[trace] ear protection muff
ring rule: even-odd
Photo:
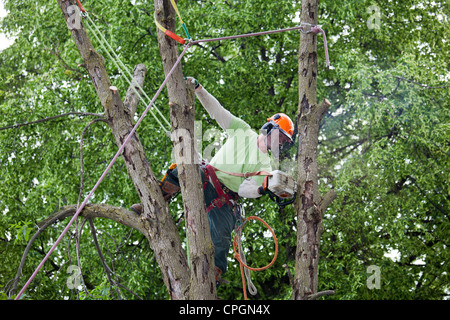
[[[261,133],[267,136],[270,132],[272,130],[275,128],[278,128],[279,126],[278,124],[271,120],[272,121],[269,121],[262,126],[260,130]]]

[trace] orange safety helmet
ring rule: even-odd
[[[278,129],[285,135],[290,139],[290,142],[293,142],[293,138],[294,126],[293,121],[286,114],[282,113],[278,113],[267,119],[267,123],[260,129],[265,132],[266,132],[266,135],[269,134],[272,129],[276,128]]]

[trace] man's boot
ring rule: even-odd
[[[169,202],[173,196],[174,196],[180,191],[180,187],[167,181],[161,181],[159,184],[163,194],[164,199]],[[140,215],[143,213],[143,208],[141,204],[133,204],[129,209],[133,211]]]
[[[170,199],[174,196],[179,192],[180,192],[180,187],[166,180],[164,180],[159,183],[159,184],[163,194],[163,196],[166,201],[170,201]]]
[[[134,204],[130,207],[130,211],[131,210],[138,214],[139,215],[141,215],[143,211],[143,208],[141,204]]]
[[[164,199],[168,201],[179,192],[180,192],[180,187],[176,184],[174,182],[178,183],[178,179],[172,172],[177,166],[176,164],[172,164],[169,168],[168,170],[161,181],[159,181],[159,185],[162,191]],[[143,208],[141,204],[134,204],[129,208],[133,211],[140,215],[143,213]]]

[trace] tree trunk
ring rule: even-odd
[[[185,253],[182,247],[176,226],[168,210],[168,206],[163,197],[157,181],[145,156],[144,149],[136,133],[125,147],[122,156],[125,162],[128,173],[131,178],[138,193],[144,209],[143,218],[149,222],[148,233],[149,242],[161,271],[164,282],[168,289],[172,299],[183,299],[188,297],[189,289],[189,269]],[[105,112],[105,116],[108,122],[117,144],[120,147],[134,125],[129,106],[125,107],[116,88],[112,87],[105,66],[104,58],[97,53],[90,40],[82,23],[76,28],[71,28],[71,33],[93,82],[94,86]],[[68,8],[75,5],[75,0],[57,0],[66,21],[70,21],[77,12]],[[125,101],[132,101],[131,97]]]
[[[191,281],[189,299],[216,299],[214,252],[214,247],[211,239],[203,194],[199,162],[195,145],[194,128],[195,113],[194,104],[195,96],[193,90],[188,90],[180,63],[174,71],[167,83],[171,118],[172,132],[171,136],[174,147],[174,155],[177,166],[184,206],[184,211],[189,248],[191,273],[190,277]],[[178,57],[177,43],[162,32],[158,30],[158,43],[165,74],[169,73]],[[155,0],[155,13],[159,23],[169,30],[175,33],[175,11],[169,0]]]
[[[322,222],[323,212],[335,195],[333,191],[322,199],[318,189],[318,176],[317,153],[319,125],[330,104],[326,99],[319,106],[316,101],[317,89],[317,35],[313,33],[301,33],[299,53],[299,103],[297,115],[297,120],[299,148],[297,153],[298,165],[298,195],[295,205],[297,216],[297,240],[296,263],[292,299],[309,299],[317,294],[318,282],[319,243],[322,230]],[[301,22],[317,25],[318,17],[318,0],[302,0]]]

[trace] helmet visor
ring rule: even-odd
[[[285,150],[293,146],[293,141],[289,134],[288,134],[282,129],[278,127],[276,127],[271,130],[267,136],[268,138],[268,145],[271,150],[273,150],[277,148],[281,150]]]

